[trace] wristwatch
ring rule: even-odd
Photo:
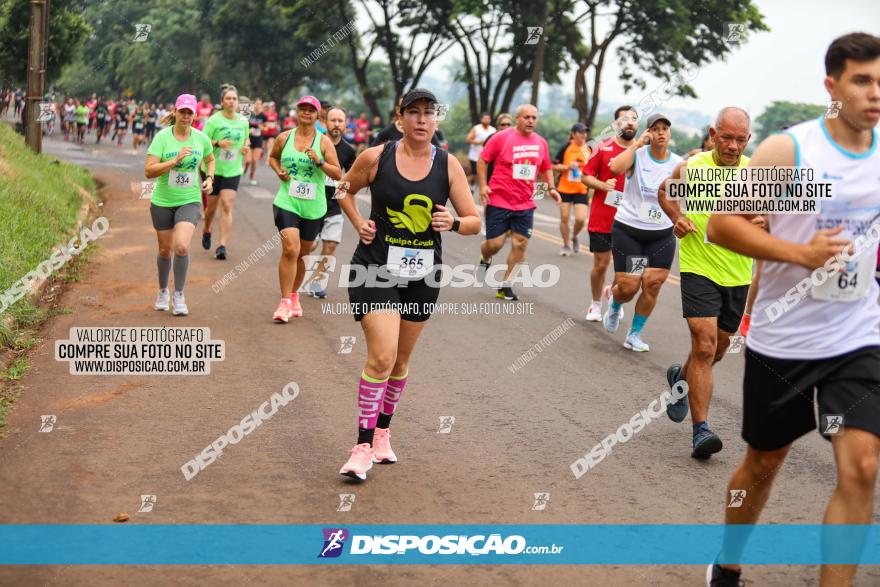
[[[324,165],[325,161],[324,160],[319,160],[316,164],[318,167],[322,167]]]
[[[454,219],[452,225],[451,230],[457,232],[459,232],[458,231],[460,227],[460,220],[458,219]]]

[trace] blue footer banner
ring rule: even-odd
[[[821,564],[880,564],[880,533],[875,525],[525,525],[188,525],[0,525],[0,565],[203,565],[214,564],[267,565],[340,564],[568,564],[583,565],[606,564],[625,565],[706,564],[718,559],[721,563],[806,565]]]

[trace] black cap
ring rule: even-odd
[[[438,101],[435,95],[429,90],[422,88],[414,88],[405,94],[402,99],[399,112],[402,113],[404,109],[416,101],[426,99],[436,104]]]
[[[653,113],[647,120],[647,128],[651,128],[657,121],[664,120],[668,126],[672,126],[670,119],[666,116],[660,113]]]
[[[583,132],[585,133],[589,131],[589,128],[584,124],[579,122],[574,124],[571,128],[571,132]]]

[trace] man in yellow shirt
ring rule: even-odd
[[[658,203],[674,224],[674,233],[681,241],[679,253],[683,315],[687,320],[691,335],[691,349],[684,367],[676,362],[667,371],[667,379],[671,387],[683,379],[687,382],[688,395],[667,407],[667,415],[675,422],[682,422],[687,415],[689,402],[692,417],[693,451],[691,456],[698,459],[707,458],[722,449],[722,441],[709,427],[707,422],[708,410],[713,388],[712,366],[723,357],[741,321],[752,276],[752,259],[709,242],[705,235],[710,213],[682,213],[677,201],[666,198],[667,182],[687,177],[687,171],[713,167],[746,167],[750,159],[742,154],[751,138],[749,113],[737,107],[728,107],[721,110],[709,134],[715,145],[712,150],[698,153],[679,165],[658,190]]]

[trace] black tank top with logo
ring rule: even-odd
[[[370,245],[359,242],[352,259],[352,264],[371,265],[395,265],[401,263],[406,267],[408,261],[413,264],[421,260],[427,262],[427,251],[433,251],[433,265],[441,264],[442,248],[440,234],[432,229],[431,222],[435,205],[446,205],[449,194],[447,151],[432,146],[432,165],[426,177],[417,181],[409,181],[398,172],[396,160],[397,141],[384,144],[374,181],[370,184],[371,200],[370,219],[375,222],[376,234]],[[417,275],[422,267],[419,262],[419,269],[413,269]]]

